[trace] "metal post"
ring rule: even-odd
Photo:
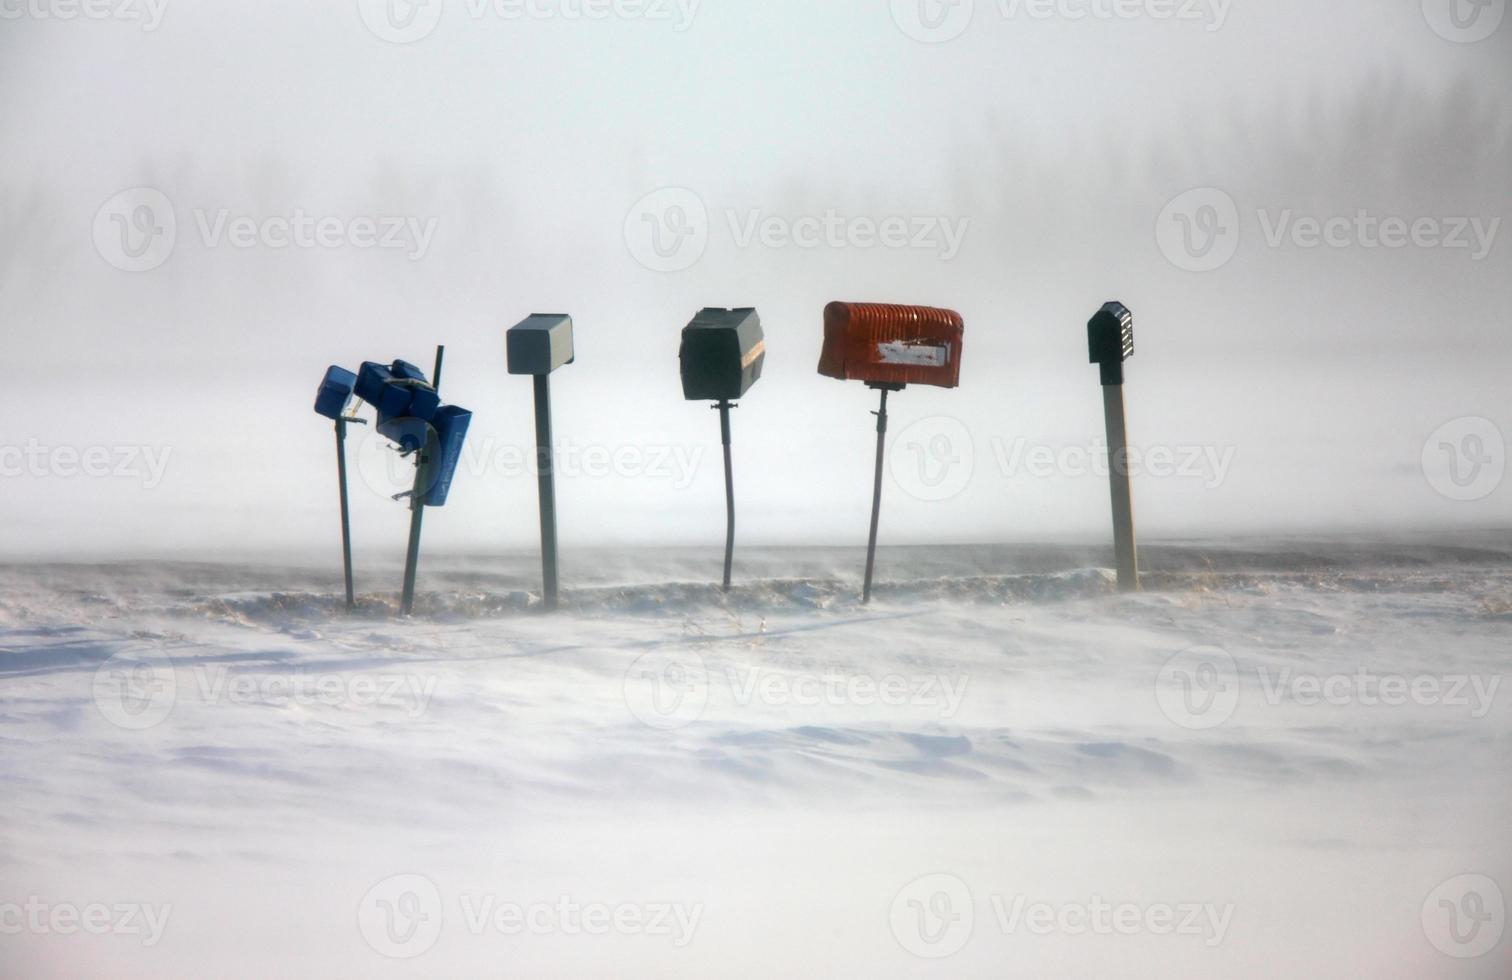
[[[543,605],[546,611],[557,610],[559,601],[557,524],[554,484],[554,458],[548,374],[534,375],[534,384],[539,501],[543,572]]]
[[[871,598],[876,546],[879,526],[885,452],[885,439],[887,428],[887,400],[890,388],[886,387],[879,387],[881,394],[880,407],[877,413],[877,442],[873,505],[872,510],[863,595],[863,604],[869,604]]]
[[[426,482],[431,473],[430,466],[436,447],[433,439],[427,438],[426,444],[416,449],[416,474],[413,491],[410,498],[411,517],[401,604],[401,614],[407,617],[412,614],[424,509],[424,495],[430,489]],[[432,379],[433,387],[439,392],[445,348],[438,345]]]
[[[354,610],[355,604],[347,471],[345,445],[347,422],[345,418],[338,418],[335,422],[335,431],[344,571],[345,583],[346,607],[349,612]]]
[[[1103,385],[1107,440],[1108,447],[1115,549],[1119,588],[1124,592],[1138,592],[1140,587],[1129,470],[1124,396],[1122,384]]]
[[[735,504],[733,478],[731,426],[730,416],[731,403],[727,400],[721,400],[717,407],[720,413],[727,505],[727,534],[723,576],[723,591],[729,593],[732,582],[733,553],[735,540]]]

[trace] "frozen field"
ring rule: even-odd
[[[1504,978],[1512,975],[1504,896],[1512,892],[1512,717],[1503,677],[1512,661],[1512,535],[1433,546],[1336,543],[1150,547],[1145,594],[1115,595],[1101,552],[1034,548],[884,549],[878,602],[858,605],[859,552],[748,550],[737,556],[738,591],[719,596],[715,553],[567,554],[568,611],[548,618],[529,609],[535,557],[426,558],[415,621],[392,618],[396,567],[359,563],[360,614],[340,613],[334,568],[238,563],[0,567],[0,975],[7,977],[1233,977]]]

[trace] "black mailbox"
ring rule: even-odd
[[[683,331],[680,356],[683,390],[687,400],[729,401],[741,398],[761,376],[765,353],[764,337],[758,313],[755,309],[710,309],[703,309]]]
[[[1127,307],[1117,301],[1106,303],[1088,323],[1090,362],[1101,365],[1103,386],[1122,385],[1124,381],[1123,364],[1134,352],[1133,316]]]

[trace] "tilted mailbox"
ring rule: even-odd
[[[1122,591],[1139,591],[1140,584],[1129,469],[1124,394],[1124,364],[1134,353],[1133,314],[1121,302],[1107,302],[1088,322],[1089,361],[1100,366],[1100,379],[1103,390],[1108,450],[1115,549],[1119,586]]]
[[[835,302],[824,310],[824,342],[818,369],[822,375],[843,380],[860,380],[881,394],[877,413],[877,439],[874,490],[862,602],[869,603],[871,597],[879,523],[887,425],[887,399],[890,392],[903,390],[909,383],[949,388],[958,387],[964,330],[962,315],[950,310],[919,306]]]
[[[419,367],[399,359],[387,365],[364,361],[356,373],[332,367],[317,396],[316,411],[328,417],[337,412],[339,467],[342,501],[343,539],[349,609],[353,604],[349,523],[348,518],[344,450],[344,423],[363,420],[343,416],[352,394],[373,407],[377,415],[377,432],[397,446],[402,457],[414,456],[416,472],[412,490],[396,495],[395,500],[409,498],[411,518],[401,605],[404,616],[412,614],[424,508],[444,506],[447,500],[471,420],[471,413],[459,407],[442,404],[438,391],[445,349],[438,346],[432,383]]]
[[[349,501],[345,445],[348,422],[364,424],[363,420],[348,415],[359,376],[348,370],[334,365],[329,367],[318,388],[314,409],[317,414],[334,422],[336,447],[340,518],[346,605],[349,612],[356,607],[352,563]]]
[[[735,519],[730,414],[733,402],[743,397],[760,378],[764,365],[766,349],[759,313],[752,308],[728,309],[705,308],[682,331],[679,358],[684,397],[691,401],[714,401],[720,414],[727,503],[727,535],[722,589],[730,591],[732,577]]]
[[[558,557],[556,509],[554,485],[554,444],[552,434],[549,375],[558,369],[575,361],[573,322],[570,316],[559,314],[534,314],[506,331],[506,350],[509,374],[534,376],[538,482],[543,570],[543,607],[548,610],[556,610],[559,600]]]

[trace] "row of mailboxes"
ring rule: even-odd
[[[914,384],[948,388],[959,387],[964,334],[964,318],[952,310],[920,306],[836,302],[825,307],[819,374],[841,380],[860,381],[881,393],[877,425],[877,458],[864,596],[870,598],[881,496],[888,395]],[[425,454],[416,490],[425,506],[445,504],[471,417],[465,410],[444,404],[421,370],[402,360],[386,365],[365,361],[357,374],[332,366],[317,392],[316,412],[341,423],[354,395],[376,408],[379,431],[404,451]],[[753,308],[705,308],[682,329],[678,361],[685,399],[714,402],[720,412],[728,511],[724,585],[730,587],[735,521],[730,411],[762,377],[767,347],[759,313]],[[576,360],[572,318],[564,314],[534,314],[509,329],[505,337],[508,373],[534,377],[545,603],[550,608],[556,605],[556,515],[548,377]],[[1091,362],[1099,364],[1107,401],[1110,448],[1121,452],[1124,445],[1122,406],[1123,363],[1133,354],[1133,316],[1121,303],[1107,303],[1087,324]],[[1132,526],[1126,471],[1114,474],[1115,525],[1122,581],[1127,557],[1132,562]]]

